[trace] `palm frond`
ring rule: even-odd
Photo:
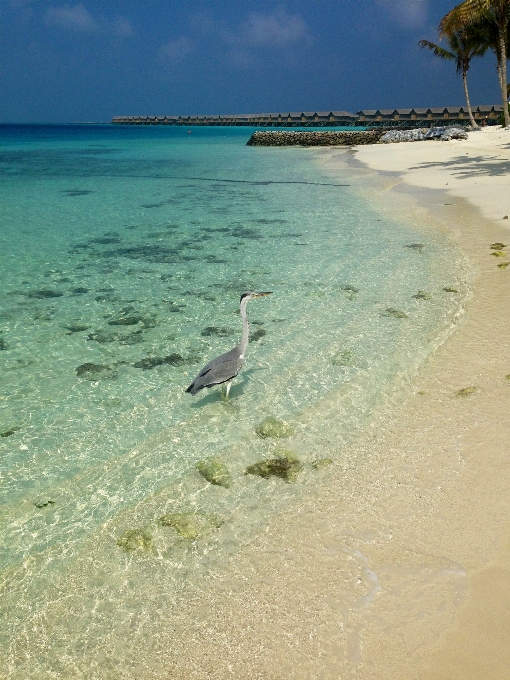
[[[439,57],[445,59],[449,60],[456,59],[456,57],[453,53],[430,41],[426,40],[419,40],[419,47],[426,47],[432,51],[434,55]]]

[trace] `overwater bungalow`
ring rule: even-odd
[[[146,125],[219,126],[289,127],[365,126],[372,127],[402,127],[444,124],[466,124],[469,119],[467,107],[429,108],[361,110],[355,114],[345,111],[314,111],[254,114],[178,116],[115,116],[111,123],[127,125]],[[497,123],[501,115],[502,105],[472,107],[474,119],[491,124]]]

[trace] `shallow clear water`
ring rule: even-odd
[[[452,323],[462,297],[442,288],[455,285],[461,291],[459,254],[445,238],[421,233],[419,225],[385,219],[350,186],[356,178],[324,173],[311,150],[246,148],[250,129],[125,128],[108,126],[0,127],[1,219],[0,244],[0,439],[2,508],[0,563],[4,578],[3,671],[13,677],[80,677],[113,626],[121,626],[110,658],[122,657],[122,621],[131,620],[143,600],[151,603],[151,588],[178,590],[180,579],[198,580],[203,570],[224,562],[268,517],[319,479],[309,465],[318,458],[337,458],[393,390],[414,372]],[[252,336],[245,367],[233,385],[229,403],[221,400],[218,388],[191,397],[184,391],[203,364],[239,342],[239,295],[246,290],[272,290],[274,295],[252,301],[248,307]],[[281,448],[291,451],[305,465],[295,484],[244,475],[245,468]],[[197,540],[186,539],[156,519],[168,512],[193,512],[214,514],[220,528],[206,526]],[[208,484],[194,468],[196,462],[213,455],[228,465],[235,483],[228,489]],[[292,437],[280,440],[259,438],[255,429],[268,415],[285,421],[293,428]],[[148,549],[126,552],[116,543],[126,530],[142,528]],[[59,676],[62,654],[76,664],[68,675]],[[86,364],[103,366],[99,373],[76,369]]]

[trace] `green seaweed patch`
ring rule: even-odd
[[[195,467],[200,474],[211,484],[228,488],[232,485],[233,481],[227,466],[223,463],[213,458],[210,458],[203,460],[196,463]]]
[[[427,291],[422,290],[418,290],[416,294],[412,296],[414,299],[421,300],[431,300],[432,298],[432,294]]]
[[[356,361],[356,357],[355,353],[351,350],[343,350],[338,352],[333,355],[330,360],[331,364],[338,366],[346,367],[355,365]]]
[[[39,299],[54,298],[63,296],[63,292],[47,289],[40,289],[38,290],[27,291],[25,294],[28,298]]]
[[[508,245],[500,242],[496,242],[490,245],[490,249],[495,250],[501,250],[506,247]]]
[[[233,334],[233,330],[229,328],[223,327],[210,326],[203,329],[200,334],[204,337],[216,336],[219,337],[227,337]]]
[[[126,552],[130,553],[139,550],[147,552],[152,552],[154,543],[152,534],[145,528],[127,529],[119,538],[116,543],[120,547]]]
[[[321,458],[323,459],[318,459],[314,461],[311,463],[311,467],[316,470],[319,470],[329,466],[335,462],[330,458]]]
[[[452,287],[446,286],[444,286],[443,289],[444,292],[457,294],[459,293],[458,289]]]
[[[469,396],[478,392],[480,390],[475,386],[469,386],[459,390],[456,392],[456,396],[465,397],[465,396]]]
[[[502,262],[504,263],[500,263],[496,266],[501,269],[506,269],[510,264],[510,262]]]
[[[138,361],[133,364],[134,367],[143,369],[144,370],[148,370],[161,365],[170,365],[174,367],[178,367],[189,363],[189,361],[177,353],[171,353],[173,354],[163,357],[147,357]]]
[[[198,513],[193,513],[171,513],[163,515],[157,520],[160,525],[172,527],[181,537],[190,540],[195,540],[200,536],[222,526],[223,521],[214,514]]]
[[[100,329],[88,334],[87,341],[94,341],[100,343],[108,343],[117,341],[119,339],[119,335],[116,333],[111,333]]]
[[[101,365],[90,363],[85,363],[75,368],[78,377],[85,378],[83,379],[94,381],[106,379],[115,379],[117,376],[117,371],[108,365]]]
[[[91,326],[80,324],[69,324],[64,327],[69,331],[70,334],[79,332],[83,332],[89,329],[90,327]]]
[[[276,458],[260,461],[246,468],[245,475],[255,475],[266,479],[272,476],[278,477],[289,483],[294,482],[303,466],[299,458],[289,451],[282,450],[276,453]]]
[[[407,314],[404,312],[400,310],[391,307],[387,307],[385,311],[380,314],[383,316],[392,318],[405,319],[409,318]]]
[[[290,425],[282,420],[277,419],[268,415],[255,429],[257,435],[262,438],[288,438],[294,434],[294,428]]]
[[[261,328],[256,331],[250,336],[249,341],[250,343],[255,342],[256,342],[266,335],[266,330],[262,328]]]
[[[108,325],[115,326],[129,326],[138,324],[142,320],[143,316],[134,315],[136,316],[127,316],[119,317],[115,319],[108,321]]]
[[[48,498],[42,498],[35,501],[34,502],[34,506],[39,509],[43,509],[45,508],[54,506],[57,502]]]
[[[492,256],[497,257],[506,257],[507,255],[507,253],[503,251],[499,250],[491,253]]]
[[[2,431],[0,431],[0,436],[1,438],[5,438],[9,437],[13,435],[17,432],[21,430],[21,426],[14,426]]]

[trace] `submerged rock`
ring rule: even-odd
[[[136,325],[142,320],[143,316],[129,316],[127,317],[120,317],[116,319],[107,322],[108,325],[117,326],[124,325],[122,326]]]
[[[405,319],[409,318],[407,314],[404,312],[400,310],[394,308],[388,307],[385,311],[381,313],[382,316],[396,318],[401,319]]]
[[[264,460],[247,467],[245,473],[258,476],[266,479],[272,476],[278,477],[289,483],[294,482],[303,466],[300,460],[291,451],[282,451],[277,453],[277,457],[268,460]]]
[[[443,291],[450,293],[458,294],[459,293],[458,289],[452,287],[444,286],[443,289]]]
[[[344,350],[336,353],[330,360],[333,365],[340,366],[353,366],[356,362],[356,355],[350,350]]]
[[[199,513],[190,513],[171,513],[163,515],[157,520],[160,525],[172,527],[183,538],[191,540],[195,540],[201,535],[215,529],[219,528],[224,522],[213,514]]]
[[[104,330],[98,330],[89,334],[87,339],[91,341],[95,341],[99,343],[106,343],[113,342],[119,339],[118,334],[111,333]]]
[[[319,470],[326,467],[330,466],[334,461],[330,458],[325,458],[321,459],[318,459],[312,462],[311,467],[316,470]]]
[[[354,293],[358,293],[359,291],[359,289],[352,285],[348,284],[342,284],[341,286],[340,284],[340,289],[344,291]]]
[[[84,363],[75,369],[78,376],[88,380],[95,381],[105,379],[113,379],[117,377],[117,371],[107,365],[99,365],[91,363]]]
[[[47,498],[42,498],[35,501],[34,500],[34,504],[36,508],[40,509],[55,505],[56,503],[57,502]]]
[[[233,332],[232,329],[221,327],[209,326],[201,331],[201,335],[206,337],[211,336],[226,337],[232,335]]]
[[[173,354],[163,357],[147,357],[138,361],[133,364],[134,367],[148,370],[161,365],[167,364],[176,367],[190,363],[178,353],[171,353]]]
[[[469,396],[479,391],[479,389],[475,386],[470,386],[461,389],[456,392],[456,396],[465,397],[465,396]]]
[[[46,289],[37,290],[29,291],[25,293],[27,297],[37,299],[54,298],[63,296],[63,292]]]
[[[69,324],[64,327],[71,333],[82,332],[88,330],[90,327],[86,325],[78,324]]]
[[[151,551],[153,550],[153,538],[151,533],[145,528],[139,528],[135,529],[130,529],[125,531],[119,538],[116,543],[120,547],[126,552],[132,552],[136,550]]]
[[[209,483],[227,488],[229,488],[232,484],[232,478],[227,466],[223,463],[213,458],[209,458],[198,462],[195,466],[197,470]]]
[[[112,244],[116,244],[121,242],[120,238],[116,236],[104,236],[106,237],[101,237],[89,240],[92,243],[104,245]]]
[[[508,245],[500,242],[496,242],[490,245],[490,249],[495,250],[501,250],[506,247]]]
[[[69,292],[74,295],[78,295],[85,294],[89,292],[89,289],[84,287],[77,287],[76,288],[72,288]]]
[[[119,337],[119,343],[125,345],[133,345],[138,344],[144,341],[142,329],[129,334]]]
[[[499,269],[506,269],[510,264],[510,262],[505,262],[497,265]]]
[[[5,338],[0,337],[0,351],[9,349],[8,348],[8,346],[4,339]]]
[[[265,329],[261,328],[262,329],[259,329],[254,333],[250,336],[249,340],[250,344],[251,342],[255,342],[259,340],[267,334],[265,333],[267,333]]]
[[[426,247],[425,244],[421,243],[411,243],[413,244],[409,244],[405,245],[405,247],[411,249],[419,251],[417,252],[422,252],[422,250]]]
[[[255,429],[257,435],[263,438],[287,438],[293,435],[294,431],[294,428],[285,422],[270,416],[264,419]]]
[[[427,291],[419,290],[416,294],[412,296],[414,299],[421,300],[430,300],[432,299],[432,295],[428,292]]]
[[[492,252],[491,255],[495,257],[504,257],[508,254],[503,251],[499,250],[496,250]]]
[[[13,435],[21,429],[21,427],[17,426],[15,426],[3,431],[0,431],[0,437],[3,438],[9,437]]]
[[[134,367],[143,369],[148,370],[160,365],[164,365],[165,361],[163,357],[147,357],[138,361],[133,364]]]

